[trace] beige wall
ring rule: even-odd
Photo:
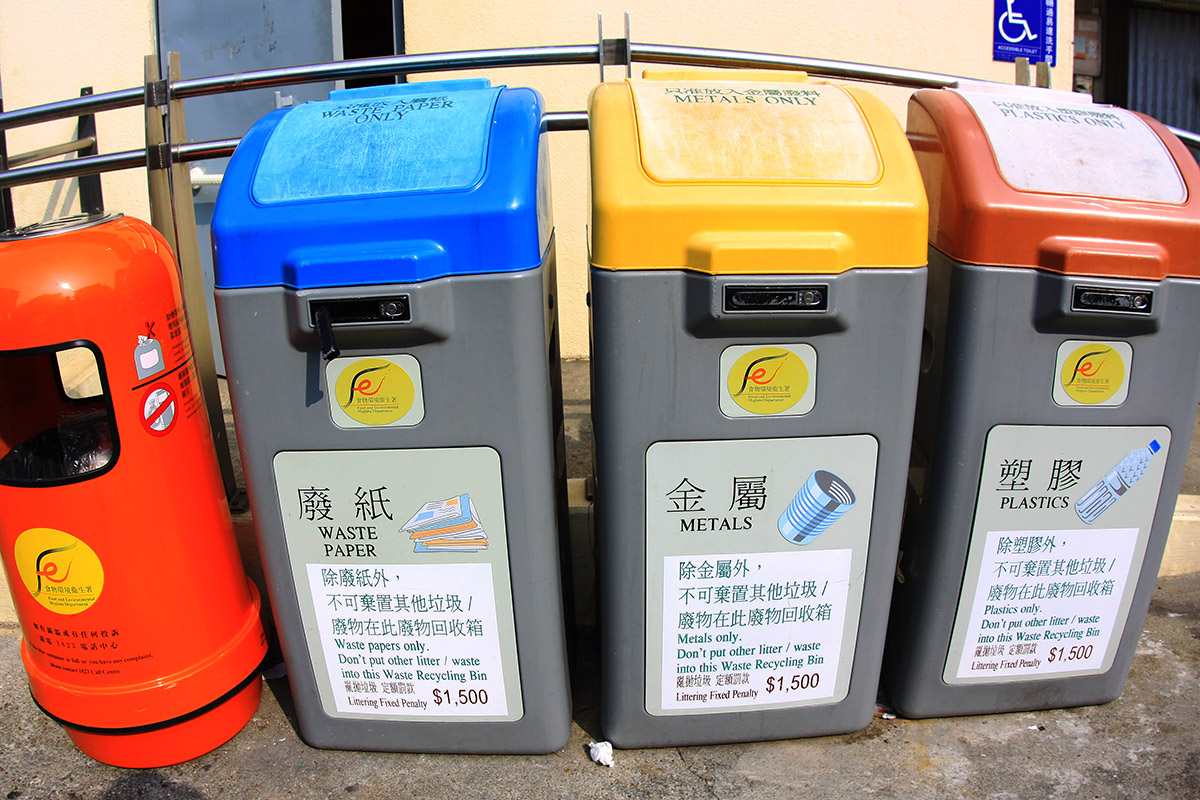
[[[992,0],[928,0],[912,3],[877,0],[845,0],[835,3],[800,3],[793,0],[762,0],[748,4],[707,0],[586,4],[577,0],[405,0],[406,53],[555,44],[588,44],[597,41],[597,12],[604,14],[606,38],[624,36],[624,11],[631,12],[631,39],[636,42],[747,50],[886,65],[1009,82],[1014,78],[1013,64],[992,61]],[[553,134],[551,150],[564,357],[586,357],[588,349],[586,307],[587,135],[583,131]],[[589,90],[600,79],[598,66],[485,70],[494,82],[531,86],[545,94],[550,111],[583,110]],[[1058,67],[1051,72],[1053,88],[1070,89],[1074,0],[1059,0]],[[902,121],[909,90],[881,86],[877,90]],[[622,79],[624,70],[608,68],[607,79]],[[467,72],[441,77],[466,77]]]
[[[637,42],[762,51],[895,66],[1011,82],[1013,65],[991,60],[991,0],[930,0],[920,3],[891,3],[880,0],[850,0],[823,4],[776,0],[733,5],[705,0],[599,5],[571,0],[456,0],[404,0],[407,53],[553,44],[591,44],[597,40],[597,13],[603,13],[609,38],[624,36],[624,11],[631,12],[631,37]],[[154,48],[153,0],[89,3],[76,0],[0,0],[0,92],[9,110],[76,96],[81,86],[92,85],[98,93],[142,84],[142,58]],[[560,280],[564,356],[579,357],[587,355],[586,307],[587,133],[555,133],[551,140]],[[496,82],[533,86],[545,94],[550,110],[584,110],[588,92],[599,78],[598,66],[576,66],[485,71]],[[77,190],[74,180],[14,189],[18,223],[27,223],[78,211]],[[144,147],[142,110],[137,107],[98,115],[101,153]],[[103,179],[106,209],[148,217],[144,170],[106,174]],[[64,120],[9,132],[9,153],[19,153],[72,138],[75,124]],[[1059,0],[1059,66],[1051,73],[1054,88],[1069,89],[1074,0]],[[892,87],[875,87],[902,120],[909,90]],[[608,68],[608,79],[624,77],[621,68]]]
[[[125,89],[143,84],[143,58],[154,51],[153,0],[123,0],[119,2],[83,2],[79,0],[0,0],[0,92],[6,109],[14,109],[76,97],[81,87],[92,85],[96,93]],[[16,223],[25,224],[79,212],[76,180],[13,188]],[[101,113],[97,117],[98,137],[101,154],[145,147],[143,113],[141,107]],[[145,171],[140,169],[108,174],[102,178],[106,210],[149,218]],[[75,120],[65,120],[8,131],[8,152],[15,154],[74,139]]]

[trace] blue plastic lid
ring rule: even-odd
[[[493,109],[502,88],[467,88],[447,91],[445,82],[425,89],[420,84],[389,87],[385,90],[366,93],[359,89],[332,93],[329,101],[299,105],[278,124],[262,155],[252,188],[253,198],[261,204],[395,193],[466,189],[479,181],[484,171]]]
[[[532,90],[490,86],[489,81],[474,79],[383,86],[332,92],[330,99],[270,113],[249,130],[227,166],[212,223],[217,288],[234,288],[282,285],[297,289],[412,282],[450,275],[518,271],[540,265],[551,234],[546,148],[541,133],[541,97]]]

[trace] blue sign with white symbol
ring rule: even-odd
[[[1013,62],[1019,57],[1027,57],[1032,64],[1043,62],[1055,67],[1056,35],[1056,10],[1057,0],[994,0],[993,39],[993,60]]]

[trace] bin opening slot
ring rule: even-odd
[[[1106,287],[1075,286],[1073,290],[1072,311],[1097,311],[1147,315],[1152,312],[1153,302],[1153,291],[1132,290]]]
[[[333,325],[350,324],[373,324],[411,321],[411,314],[409,298],[407,294],[382,297],[356,298],[326,300],[310,303],[309,309],[310,321],[314,328],[318,327],[318,311],[323,309],[326,313],[329,324]]]
[[[96,347],[90,343],[70,342],[29,351],[0,352],[0,484],[18,486],[52,486],[81,480],[108,470],[114,463],[118,447],[113,410]]]
[[[806,285],[732,286],[724,286],[724,311],[729,313],[744,312],[779,311],[824,311],[828,309],[828,285],[822,284]]]

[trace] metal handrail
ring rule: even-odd
[[[315,64],[220,75],[162,83],[166,99],[182,99],[246,90],[342,79],[482,68],[587,64],[617,65],[627,62],[610,58],[616,51],[639,63],[716,67],[764,68],[804,71],[821,76],[918,88],[948,88],[968,79],[957,76],[899,68],[777,54],[681,46],[633,43],[628,40],[605,40],[597,44],[493,49],[394,56]],[[0,112],[0,131],[57,119],[145,104],[149,98],[146,87],[138,87],[8,111]],[[147,150],[137,150],[78,158],[54,164],[23,167],[0,172],[0,188],[140,167],[147,163]],[[230,156],[240,139],[225,139],[174,145],[170,148],[171,158],[179,163]],[[585,130],[588,125],[585,111],[545,113],[544,122],[548,131]],[[1200,149],[1200,134],[1167,126],[1188,146]]]
[[[1191,148],[1200,150],[1200,134],[1170,126],[1165,126],[1186,145]]]
[[[90,95],[0,113],[0,131],[18,127],[109,110],[113,110],[141,105],[145,99],[145,91],[143,87]]]
[[[600,56],[600,45],[592,44],[463,51],[383,57],[270,69],[176,81],[170,90],[171,99],[184,99],[228,92],[334,80],[438,71],[450,71],[494,67],[545,66],[596,63]]]
[[[49,146],[19,154],[8,156],[7,162],[10,167],[16,167],[37,162],[60,155],[85,150],[96,145],[97,141],[95,136],[88,136],[63,143]]]
[[[897,68],[795,56],[742,51],[667,45],[641,44],[630,42],[629,46],[631,59],[640,63],[677,64],[696,66],[719,67],[790,69],[818,75],[870,82],[886,83],[921,88],[946,88],[968,79],[956,76]]]

